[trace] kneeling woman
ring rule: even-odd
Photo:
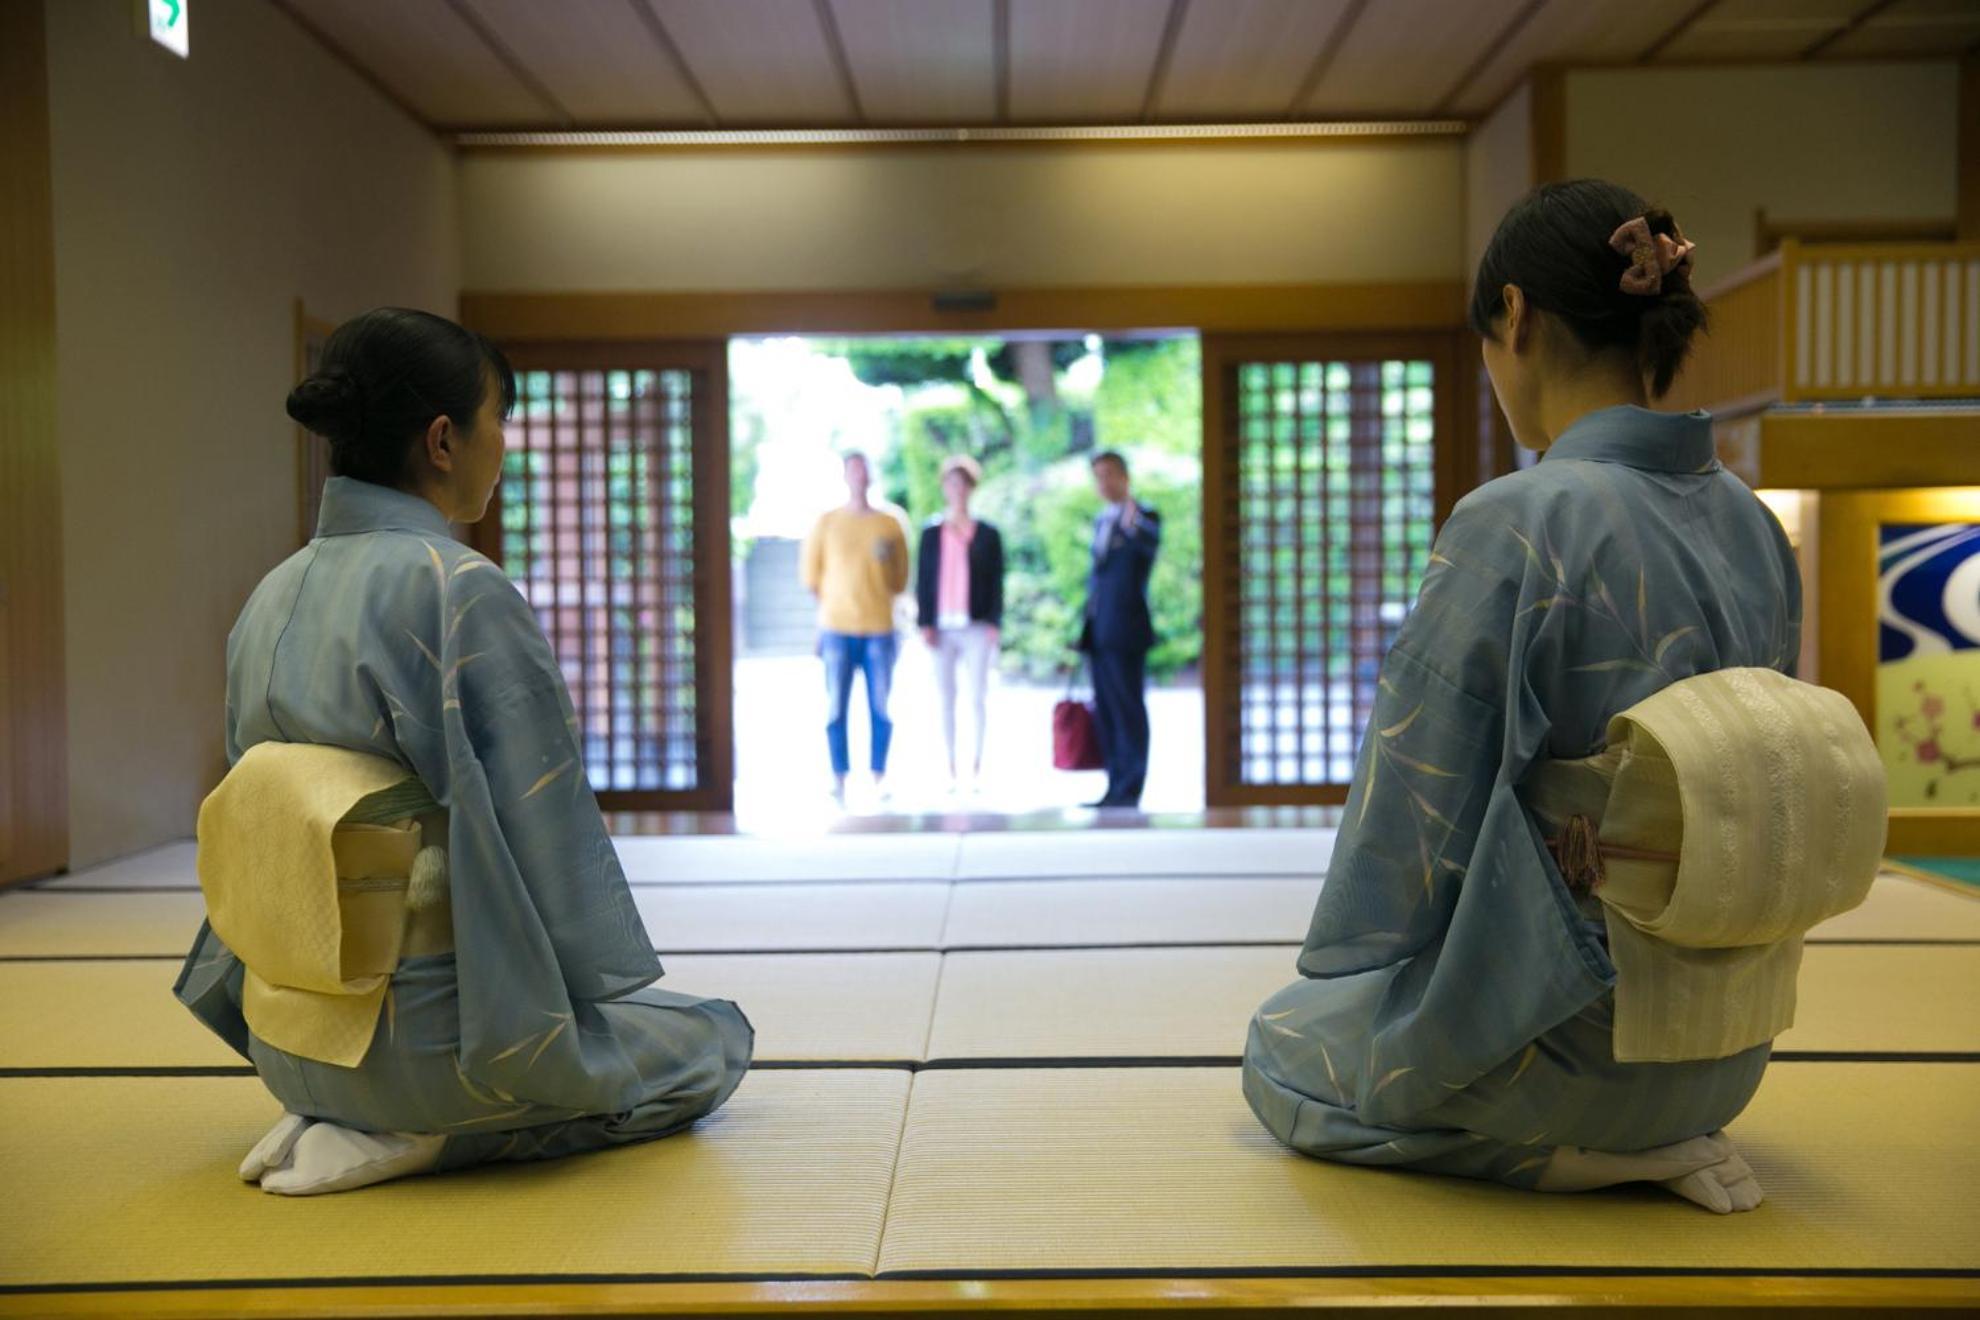
[[[1802,929],[1863,897],[1883,840],[1883,788],[1873,749],[1847,701],[1791,679],[1800,644],[1801,589],[1790,543],[1760,500],[1716,461],[1710,419],[1646,409],[1669,386],[1706,314],[1689,285],[1690,249],[1672,219],[1621,187],[1587,180],[1543,187],[1504,218],[1480,264],[1471,312],[1494,388],[1517,441],[1544,459],[1463,499],[1440,534],[1415,606],[1385,662],[1332,861],[1298,965],[1305,978],[1267,1001],[1251,1023],[1243,1081],[1252,1108],[1280,1139],[1303,1152],[1347,1163],[1405,1166],[1557,1192],[1650,1181],[1720,1213],[1753,1208],[1761,1189],[1722,1131],[1756,1092],[1775,1034],[1790,1020]]]
[[[276,1194],[312,1194],[491,1161],[541,1159],[665,1136],[715,1109],[733,1092],[751,1059],[752,1029],[734,1004],[645,988],[662,974],[586,779],[576,719],[555,659],[529,606],[496,566],[451,538],[448,526],[482,518],[502,467],[514,378],[498,350],[462,327],[424,312],[380,308],[341,326],[326,343],[321,370],[290,394],[289,415],[332,445],[317,537],[260,583],[228,640],[227,744],[233,770],[201,811],[199,867],[209,915],[176,985],[179,999],[250,1062],[287,1112],[242,1165],[241,1176]]]

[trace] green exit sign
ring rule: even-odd
[[[189,56],[188,11],[190,0],[144,0],[148,10],[149,34],[153,40],[183,58]]]

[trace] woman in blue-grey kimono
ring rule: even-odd
[[[330,442],[331,466],[315,540],[264,578],[228,639],[227,745],[232,764],[263,743],[345,749],[404,772],[425,803],[424,837],[446,861],[438,894],[425,894],[361,1055],[349,1067],[275,1048],[249,1027],[260,968],[203,927],[176,986],[181,1001],[250,1061],[287,1113],[242,1165],[242,1176],[272,1193],[313,1194],[492,1161],[541,1159],[666,1136],[714,1110],[732,1094],[750,1062],[752,1029],[734,1004],[646,988],[662,974],[586,779],[574,712],[555,659],[528,604],[496,565],[451,537],[449,527],[482,518],[504,462],[503,423],[516,392],[505,358],[483,338],[431,313],[385,308],[345,323],[327,340],[320,369],[288,397],[290,417]],[[211,848],[253,853],[254,842],[213,838],[202,813],[202,885]]]
[[[1765,1042],[1721,1058],[1618,1063],[1612,1043],[1614,973],[1597,907],[1569,890],[1522,795],[1538,762],[1586,757],[1603,748],[1609,718],[1684,677],[1749,666],[1791,674],[1800,644],[1800,581],[1787,537],[1760,500],[1717,462],[1709,419],[1647,410],[1669,387],[1706,315],[1690,284],[1690,248],[1672,218],[1618,185],[1584,179],[1540,188],[1505,216],[1480,263],[1470,311],[1486,367],[1515,439],[1543,460],[1463,498],[1438,536],[1418,601],[1385,662],[1331,865],[1297,967],[1304,978],[1263,1005],[1250,1028],[1242,1085],[1255,1112],[1284,1143],[1315,1156],[1355,1164],[1405,1166],[1555,1192],[1650,1181],[1719,1213],[1753,1208],[1761,1189],[1721,1130],[1753,1096],[1770,1053]]]

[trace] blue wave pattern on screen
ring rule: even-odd
[[[1881,527],[1879,558],[1879,660],[1886,663],[1920,655],[1942,654],[1980,647],[1980,523],[1931,524],[1888,524]]]

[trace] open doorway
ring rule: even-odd
[[[962,783],[951,782],[934,657],[914,629],[912,594],[901,599],[896,631],[903,638],[890,701],[894,732],[885,800],[855,775],[846,808],[854,813],[1029,813],[1069,808],[1100,796],[1104,775],[1052,769],[1051,715],[1073,676],[1099,499],[1089,470],[1093,454],[1112,449],[1129,459],[1136,498],[1162,514],[1162,543],[1149,588],[1158,644],[1149,659],[1150,767],[1142,805],[1148,811],[1200,811],[1204,802],[1201,350],[1196,335],[1174,332],[1110,336],[1060,332],[966,337],[738,338],[729,347],[736,778],[735,813],[748,829],[804,825],[836,814],[824,733],[828,707],[817,646],[816,604],[799,580],[800,543],[820,514],[845,501],[840,456],[853,449],[870,456],[874,498],[896,506],[913,534],[943,510],[940,470],[947,457],[965,453],[984,470],[971,509],[1001,531],[1006,559],[1004,624],[989,683],[981,775],[970,775],[976,731],[965,699],[956,724]],[[854,694],[850,738],[858,765],[869,737],[862,694]]]

